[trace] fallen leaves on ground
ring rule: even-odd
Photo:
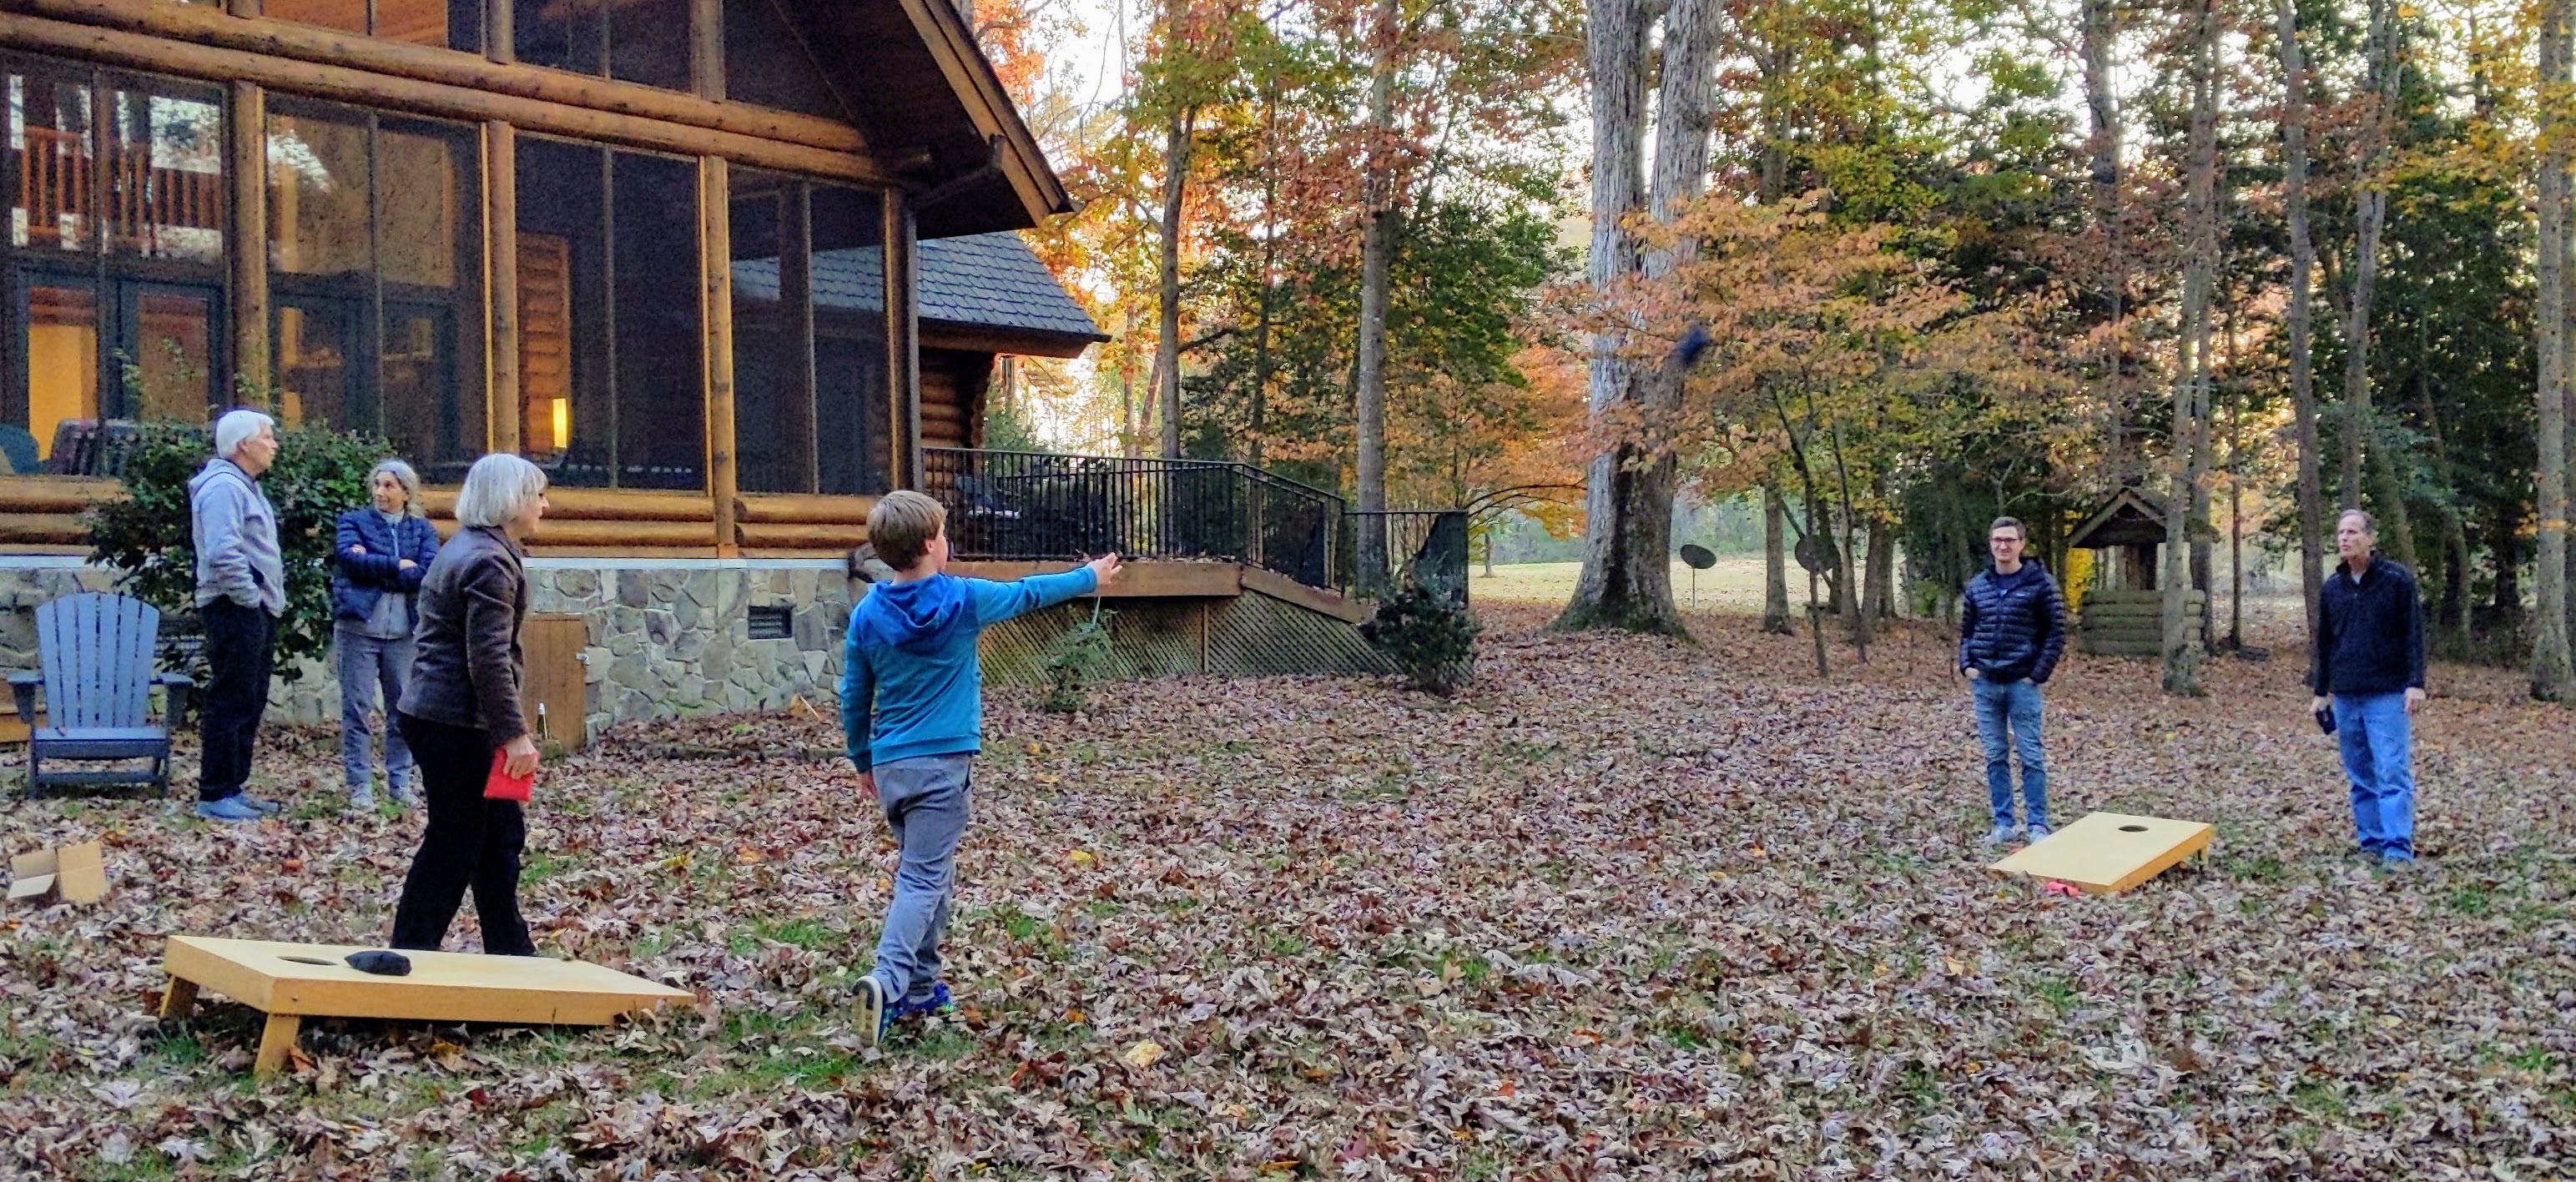
[[[171,801],[39,800],[0,812],[8,852],[114,833],[106,904],[11,912],[0,965],[0,1175],[318,1177],[2458,1178],[2542,1179],[2576,1161],[2576,851],[2567,714],[2520,701],[2512,672],[2446,669],[2417,736],[2425,868],[2389,877],[2354,864],[2333,746],[2308,723],[2295,660],[2216,663],[2210,699],[2163,699],[2147,664],[2074,658],[2050,690],[2053,811],[2063,821],[2097,809],[2214,821],[2214,858],[2118,896],[2063,899],[1984,873],[1985,793],[1965,695],[1932,628],[1917,625],[1819,680],[1805,638],[1758,636],[1744,617],[1696,616],[1701,642],[1540,634],[1536,609],[1494,609],[1477,686],[1451,702],[1354,679],[1165,680],[1108,687],[1078,716],[1040,714],[1024,690],[994,691],[946,958],[959,1010],[865,1047],[846,1011],[890,890],[891,845],[825,721],[804,712],[623,729],[544,773],[532,814],[523,897],[542,946],[695,990],[701,1006],[600,1031],[310,1020],[291,1075],[250,1082],[259,1015],[211,994],[188,1024],[156,1022],[161,937],[173,931],[361,944],[382,940],[420,819],[341,816],[331,736],[279,733],[253,789],[288,802],[287,818],[240,829],[204,826]],[[469,905],[449,947],[477,948]]]

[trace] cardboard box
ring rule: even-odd
[[[79,905],[95,904],[102,899],[106,888],[102,846],[95,841],[60,848],[43,850],[16,856],[12,861],[12,878],[8,895],[9,902],[41,901],[58,895],[63,901]]]

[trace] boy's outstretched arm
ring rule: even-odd
[[[859,643],[854,610],[852,624],[848,630],[844,647],[844,666],[840,684],[841,721],[845,736],[845,752],[860,776],[862,789],[873,791],[871,750],[875,678]]]
[[[1110,554],[1067,572],[1034,576],[1007,583],[967,579],[975,600],[977,627],[989,627],[1027,613],[1050,607],[1110,586],[1123,566],[1117,555]]]

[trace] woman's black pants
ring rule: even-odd
[[[487,954],[536,956],[536,951],[515,899],[526,829],[520,802],[486,799],[483,794],[496,746],[486,731],[444,724],[401,713],[396,719],[420,771],[428,818],[423,840],[405,880],[395,915],[391,943],[394,948],[437,951],[470,885]]]

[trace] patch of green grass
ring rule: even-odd
[[[345,810],[345,800],[334,795],[308,796],[296,802],[289,815],[291,819],[301,821],[320,821],[340,816]]]
[[[2556,1061],[2554,1055],[2544,1047],[2530,1047],[2510,1057],[2507,1061],[2517,1069],[2537,1073],[2545,1073],[2553,1067]]]
[[[2255,855],[2225,855],[2221,862],[2222,871],[2230,877],[2257,882],[2270,883],[2279,882],[2287,878],[2288,866],[2274,854],[2264,853]]]
[[[145,1053],[150,1057],[175,1066],[189,1066],[206,1062],[212,1057],[195,1032],[182,1029],[169,1029],[156,1036]]]
[[[1282,958],[1293,958],[1301,956],[1312,948],[1311,942],[1294,932],[1284,931],[1275,933],[1268,939],[1268,950],[1271,956]]]
[[[2056,976],[2044,976],[2038,980],[2034,988],[2035,994],[2054,1009],[2061,1018],[2070,1015],[2081,1002],[2080,991],[2070,979]]]
[[[1410,798],[1412,777],[1406,769],[1387,768],[1381,770],[1371,782],[1346,787],[1341,794],[1344,800],[1359,803],[1387,803],[1404,801]]]
[[[2487,915],[2492,907],[2492,893],[2484,886],[2472,884],[2459,887],[2450,892],[2445,901],[2448,909],[2457,914],[2474,917]]]
[[[1498,1149],[1479,1149],[1461,1161],[1459,1177],[1463,1182],[1499,1182],[1507,1176],[1510,1160]]]
[[[2331,1122],[2343,1119],[2347,1114],[2347,1106],[2342,1098],[2329,1084],[2322,1082],[2305,1082],[2293,1087],[2291,1094],[2292,1107],[2306,1115]]]
[[[782,920],[765,919],[755,922],[753,929],[761,938],[808,950],[821,950],[845,946],[849,933],[832,928],[822,920],[808,917],[796,917]]]
[[[1933,1112],[1940,1107],[1945,1097],[1937,1074],[1932,1067],[1919,1061],[1906,1065],[1899,1089],[1918,1112]]]
[[[528,856],[523,862],[521,882],[523,886],[532,886],[574,868],[577,864],[575,859],[552,851],[540,850]]]

